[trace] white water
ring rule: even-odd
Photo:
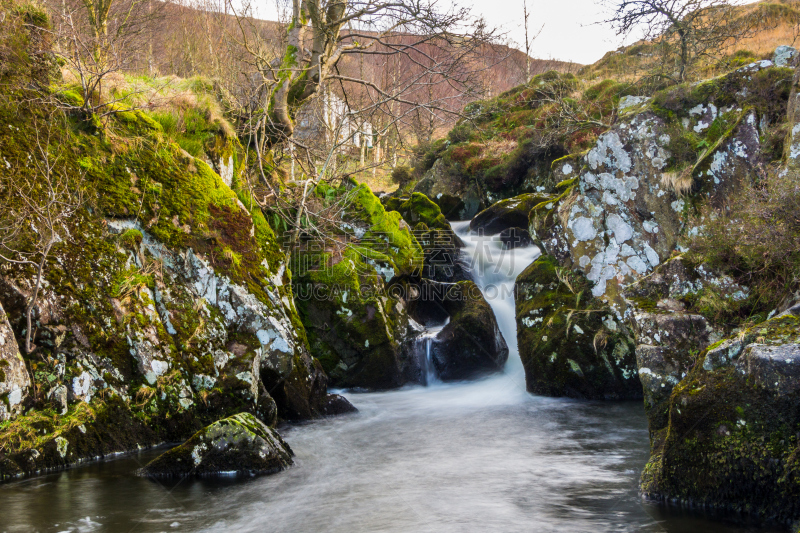
[[[473,279],[492,308],[500,330],[509,348],[509,357],[504,370],[505,375],[519,381],[524,389],[524,372],[519,355],[516,332],[516,319],[514,293],[514,284],[517,276],[540,255],[540,250],[535,246],[507,250],[499,240],[499,235],[491,236],[478,235],[469,231],[469,221],[451,223],[452,228],[465,244],[462,254],[462,259],[469,267]]]
[[[527,393],[517,347],[513,292],[513,280],[539,254],[535,247],[504,251],[497,240],[468,235],[467,223],[455,223],[453,227],[466,244],[465,258],[475,258],[474,278],[493,309],[510,353],[504,372],[475,382],[409,388],[383,393],[346,394],[360,412],[281,429],[296,454],[296,466],[280,474],[247,480],[184,480],[170,485],[133,476],[134,470],[159,453],[152,451],[128,458],[0,486],[0,531],[104,531],[371,532],[581,532],[720,533],[756,531],[666,509],[640,501],[637,490],[639,474],[648,456],[648,432],[641,402],[599,403],[537,397]],[[425,335],[436,335],[432,327]]]

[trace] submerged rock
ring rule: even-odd
[[[198,432],[183,444],[168,451],[153,460],[140,470],[140,475],[165,477],[199,476],[221,474],[268,474],[283,470],[293,464],[291,448],[281,437],[276,430],[269,427],[249,413],[241,413],[216,422]]]
[[[354,406],[343,396],[336,394],[329,394],[324,407],[324,414],[327,416],[334,416],[358,411],[358,409]]]
[[[464,281],[453,285],[448,291],[443,304],[449,315],[450,321],[436,336],[431,349],[431,356],[437,375],[444,381],[463,380],[502,370],[508,356],[508,347],[499,329],[492,310],[473,281]]]

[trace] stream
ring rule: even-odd
[[[453,223],[453,228],[466,244],[464,259],[471,262],[474,278],[492,307],[509,348],[509,359],[502,373],[470,383],[443,384],[430,375],[427,387],[416,386],[380,393],[344,393],[360,412],[281,428],[282,433],[296,453],[296,466],[277,475],[246,479],[220,478],[163,482],[135,477],[134,471],[164,450],[151,450],[58,473],[0,485],[0,531],[117,531],[402,532],[680,532],[719,533],[773,530],[726,522],[726,517],[716,517],[642,501],[638,494],[638,479],[649,453],[647,423],[641,402],[600,403],[538,397],[527,393],[517,348],[513,293],[513,280],[539,254],[535,246],[506,251],[497,240],[468,234],[468,223]]]

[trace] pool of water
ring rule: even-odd
[[[531,396],[521,389],[519,376],[505,374],[474,383],[411,388],[390,392],[347,395],[360,411],[355,414],[284,428],[283,434],[296,453],[296,466],[279,474],[257,478],[189,479],[169,483],[135,477],[134,470],[159,453],[158,449],[57,473],[0,485],[0,531],[116,531],[403,532],[618,532],[743,532],[751,529],[641,501],[637,490],[638,476],[648,457],[646,422],[641,403],[591,403]]]

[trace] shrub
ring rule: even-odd
[[[392,182],[398,184],[401,188],[403,187],[413,180],[413,169],[406,165],[399,165],[393,169],[391,175]]]
[[[796,171],[775,173],[760,183],[743,185],[743,192],[732,199],[728,211],[708,221],[702,236],[695,238],[693,253],[698,261],[705,261],[711,266],[732,276],[738,282],[749,287],[751,296],[742,308],[742,318],[765,319],[766,314],[786,303],[786,298],[800,287],[800,177]]]

